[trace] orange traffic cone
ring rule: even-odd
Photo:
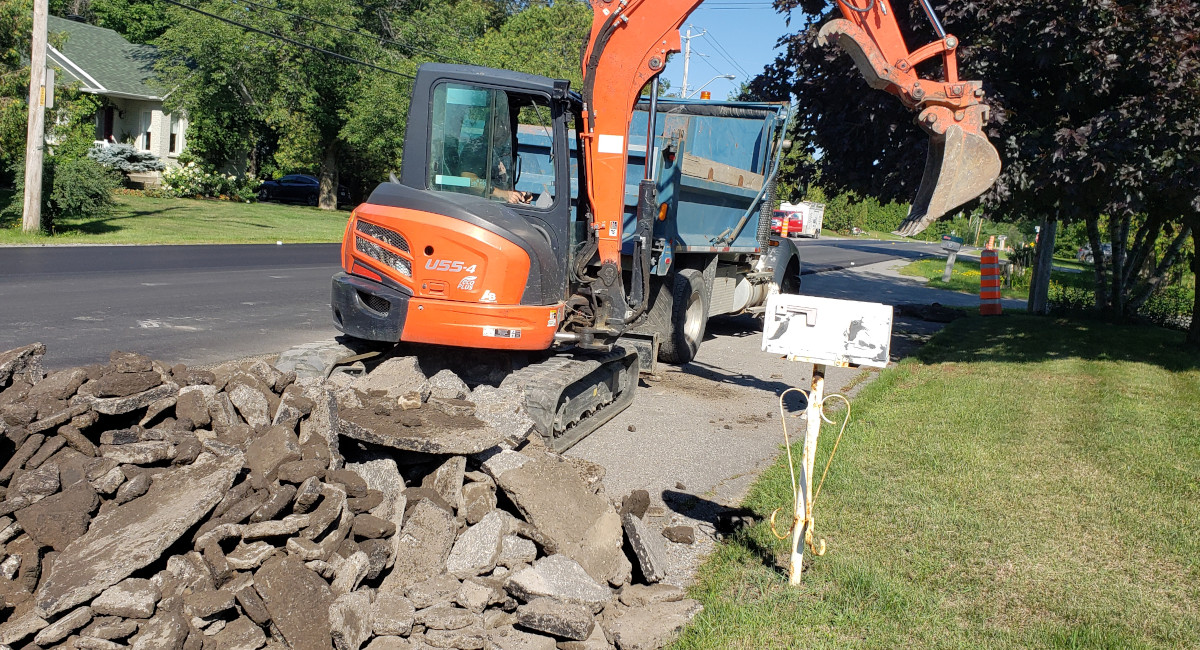
[[[980,310],[981,315],[999,315],[1002,311],[1000,290],[1001,282],[998,254],[995,250],[986,250],[981,252],[981,290],[980,295],[981,299]]]

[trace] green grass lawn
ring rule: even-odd
[[[1072,258],[1055,257],[1052,262],[1053,266],[1060,269],[1065,269],[1074,270],[1085,273],[1094,273],[1094,268],[1093,264],[1080,262]]]
[[[309,207],[269,203],[239,203],[226,201],[181,199],[160,199],[135,196],[119,196],[117,206],[109,216],[66,220],[57,224],[54,235],[29,235],[20,231],[20,222],[0,224],[0,244],[222,244],[339,242],[349,215],[346,211],[331,212]]]
[[[929,278],[928,287],[970,293],[978,295],[980,291],[980,263],[972,260],[960,260],[956,262],[949,282],[942,282],[946,262],[944,258],[927,258],[914,261],[900,269],[901,274],[916,277]],[[1056,269],[1052,271],[1052,281],[1061,285],[1086,289],[1092,289],[1094,279],[1092,274]],[[1001,293],[1002,297],[1024,300],[1028,298],[1028,287],[1015,288],[1002,286]],[[1062,264],[1059,260],[1055,260],[1055,267]]]
[[[763,522],[722,543],[702,568],[692,592],[706,606],[677,643],[678,648],[1200,648],[1200,355],[1182,352],[1182,332],[1010,315],[960,319],[926,345],[917,357],[885,371],[854,400],[852,419],[815,510],[818,536],[828,539],[828,554],[810,561],[801,588],[789,588],[786,575],[787,542],[775,540]],[[782,458],[755,483],[745,504],[764,516],[791,503],[786,461]],[[817,460],[819,469],[834,440],[837,427],[825,426]]]
[[[916,277],[929,278],[928,287],[971,293],[977,295],[980,291],[980,266],[978,262],[968,260],[956,261],[949,283],[942,281],[946,263],[945,258],[927,258],[914,261],[900,269],[900,274]],[[1002,287],[1001,295],[1005,298],[1027,299],[1027,290]]]

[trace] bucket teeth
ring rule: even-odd
[[[958,125],[951,125],[942,134],[932,133],[925,169],[919,190],[907,216],[895,233],[904,236],[912,236],[921,232],[943,215],[979,196],[994,183],[999,174],[1001,165],[997,151],[984,135],[966,131]]]

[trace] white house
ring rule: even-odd
[[[104,105],[96,115],[96,142],[127,142],[142,150],[151,152],[169,166],[178,166],[177,158],[184,148],[187,123],[186,116],[168,114],[163,111],[163,101],[167,94],[150,84],[158,51],[153,46],[132,44],[115,31],[50,15],[48,22],[48,32],[66,34],[62,48],[48,47],[48,63],[57,69],[58,83],[79,82],[81,91],[104,97]]]

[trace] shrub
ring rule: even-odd
[[[1093,289],[1062,284],[1052,280],[1049,285],[1047,298],[1050,305],[1054,310],[1072,313],[1077,313],[1091,311],[1095,304],[1095,295]]]
[[[1190,288],[1178,285],[1172,285],[1158,289],[1139,309],[1136,315],[1138,319],[1164,327],[1187,330],[1193,317],[1194,293]],[[1050,283],[1048,296],[1051,306],[1056,312],[1078,314],[1094,311],[1095,299],[1094,288],[1088,283],[1081,282],[1077,287],[1053,281]]]
[[[48,205],[48,215],[52,220],[64,217],[91,217],[106,216],[115,204],[114,193],[121,183],[118,177],[95,161],[88,159],[79,159],[55,164]]]
[[[255,191],[259,183],[253,176],[239,176],[209,171],[192,161],[181,167],[166,171],[163,175],[163,190],[175,197],[194,198],[214,198],[233,201],[250,202],[256,199]]]
[[[42,212],[42,226],[45,231],[53,233],[56,219],[67,217],[102,217],[108,215],[114,203],[114,191],[121,186],[120,177],[91,159],[63,160],[55,157],[47,158],[43,171]],[[20,222],[23,209],[24,178],[22,173],[16,176],[15,190],[9,204],[0,214],[0,222]],[[23,173],[23,155],[13,166],[20,164]]]
[[[1006,279],[1009,287],[1015,290],[1027,290],[1031,287],[1032,281],[1032,270],[1027,267],[1018,267],[1014,264],[1011,271]]]
[[[1182,329],[1188,329],[1193,317],[1194,291],[1184,286],[1172,285],[1161,288],[1153,294],[1139,310],[1138,315],[1158,325]]]
[[[88,157],[94,160],[104,167],[117,170],[125,173],[140,172],[161,171],[165,169],[165,165],[158,157],[147,151],[141,151],[128,144],[97,144],[88,153]]]

